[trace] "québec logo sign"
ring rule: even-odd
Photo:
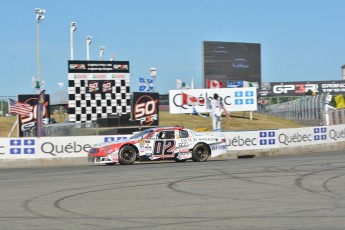
[[[274,145],[276,142],[275,136],[276,136],[274,131],[269,131],[265,132],[260,132],[260,145]]]
[[[10,139],[10,154],[35,154],[36,145],[35,144],[35,139]]]

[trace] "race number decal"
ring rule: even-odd
[[[173,140],[169,140],[165,141],[161,140],[155,142],[153,154],[156,155],[173,155],[174,153],[175,145],[175,141]]]

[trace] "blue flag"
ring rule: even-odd
[[[142,92],[152,92],[154,87],[153,88],[154,84],[153,86],[153,80],[151,79],[147,79],[140,77],[139,80],[139,91]]]

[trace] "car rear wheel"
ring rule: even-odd
[[[201,162],[205,161],[209,158],[210,152],[210,150],[206,144],[203,143],[199,143],[195,145],[192,152],[192,160],[196,162]]]
[[[132,146],[126,145],[121,148],[119,152],[119,163],[122,165],[126,165],[133,164],[135,162],[137,155],[135,148]]]

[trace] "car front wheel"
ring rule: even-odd
[[[129,165],[134,163],[136,159],[137,155],[135,148],[132,146],[126,145],[121,148],[119,152],[119,163],[122,165]]]
[[[207,145],[203,143],[199,143],[194,146],[192,154],[192,160],[196,162],[201,162],[205,161],[209,158],[210,152],[210,151]]]

